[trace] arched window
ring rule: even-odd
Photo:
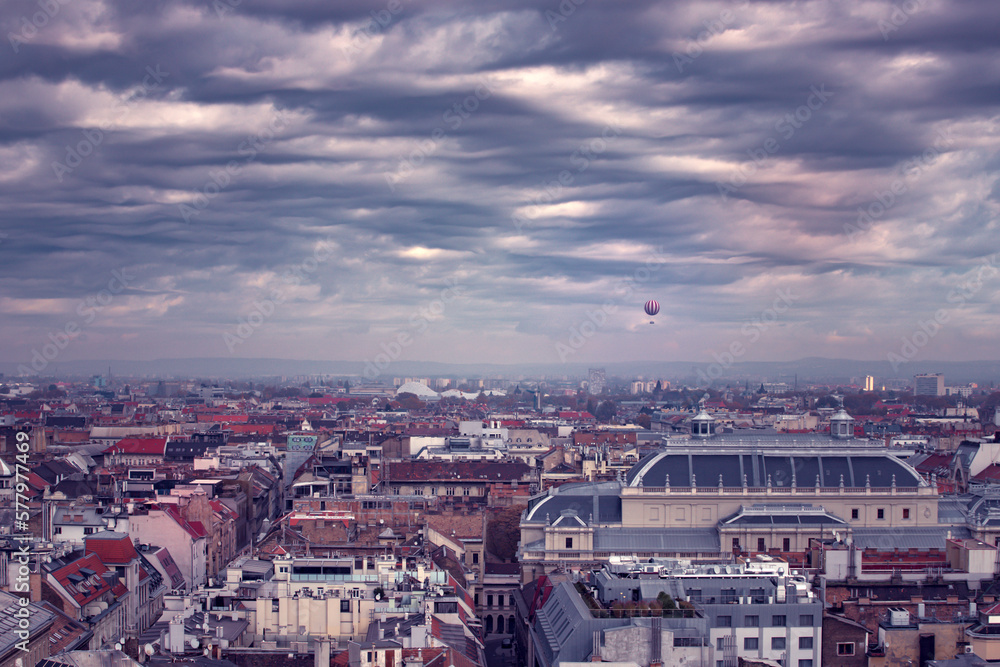
[[[497,621],[497,632],[501,634],[504,633],[504,617],[502,616],[498,616]]]
[[[488,615],[486,618],[485,629],[485,633],[490,635],[493,631],[493,617]]]
[[[513,634],[514,631],[515,619],[514,615],[510,615],[508,618],[508,632],[512,634]]]

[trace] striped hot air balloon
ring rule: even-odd
[[[650,316],[654,316],[660,311],[660,307],[657,301],[653,300],[648,300],[645,305],[645,313]]]

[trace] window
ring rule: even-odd
[[[732,538],[732,548],[735,552],[736,551],[740,550],[740,542],[739,538]]]
[[[468,487],[463,487],[463,495],[465,496],[469,496],[470,494],[470,488]]]
[[[904,520],[910,518],[910,509],[908,508],[903,508],[902,513],[902,517]]]
[[[492,594],[488,595],[487,596],[487,607],[493,607],[494,601],[494,597]]]
[[[718,627],[732,627],[732,616],[719,616],[717,623]]]
[[[572,537],[569,537],[565,538],[565,548],[568,549],[572,549],[573,547],[573,539]]]
[[[56,526],[53,530],[53,534],[57,534],[57,535],[62,533],[62,527]]]
[[[813,626],[814,622],[814,615],[807,615],[803,614],[805,615],[800,615],[799,620],[799,625],[805,627],[809,627]]]
[[[748,637],[744,639],[744,650],[757,650],[759,645],[759,641],[757,637]]]
[[[855,653],[855,647],[854,643],[837,643],[837,656],[853,656]]]
[[[798,662],[798,667],[813,667],[813,660],[811,659],[800,659]]]
[[[342,599],[340,604],[340,608],[342,613],[349,613],[351,610],[350,603],[350,599]]]
[[[479,593],[475,593],[474,596],[474,605],[478,607],[480,603]]]
[[[786,627],[786,615],[773,615],[772,618],[772,627]]]
[[[278,612],[279,610],[279,599],[272,599],[272,612]]]
[[[771,640],[771,650],[784,650],[786,647],[786,637],[773,637]]]
[[[96,532],[96,528],[92,527],[84,527],[84,535],[88,535],[93,534]]]
[[[790,538],[783,538],[783,543],[782,541],[783,546],[782,549],[785,553],[790,551]]]
[[[766,550],[765,539],[763,538],[758,538],[757,549],[758,552],[762,552]]]
[[[478,564],[479,562],[479,553],[477,552],[473,552],[472,555],[472,563],[474,564]]]
[[[878,508],[877,511],[877,519],[881,520],[885,518],[885,512],[884,508]]]
[[[759,627],[759,616],[755,615],[746,615],[745,618],[745,624],[744,622],[745,627]]]
[[[859,509],[854,507],[851,511],[851,520],[855,520],[859,519]]]
[[[720,651],[724,649],[724,644],[725,638],[723,637],[718,637],[717,640],[716,644],[716,648]]]
[[[800,637],[798,643],[798,649],[813,649],[813,637]]]
[[[454,496],[455,494],[455,488],[453,487],[447,487],[446,490],[446,495],[450,496]]]
[[[515,607],[515,600],[514,595],[509,595],[509,606],[513,607],[514,605]]]

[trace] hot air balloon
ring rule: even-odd
[[[656,315],[659,311],[659,305],[657,301],[653,300],[650,300],[646,302],[644,309],[646,314],[651,317]],[[650,324],[655,324],[651,319]]]

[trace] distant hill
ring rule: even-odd
[[[363,376],[364,362],[257,358],[185,358],[138,361],[122,360],[55,361],[45,369],[45,377],[82,377],[107,373],[109,365],[113,374],[122,376],[173,378],[239,378],[320,375]],[[942,372],[947,384],[975,382],[989,386],[991,382],[1000,382],[1000,361],[912,361],[895,371],[888,362],[811,357],[787,362],[736,362],[726,369],[722,377],[731,380],[753,380],[792,381],[796,376],[799,382],[844,382],[869,374],[880,378],[911,378],[916,373]],[[505,377],[521,375],[532,377],[585,377],[589,368],[603,367],[609,376],[628,377],[655,377],[695,383],[702,373],[709,373],[711,362],[669,361],[645,361],[602,363],[534,364],[463,364],[400,360],[392,363],[382,374],[386,377],[414,376]],[[7,377],[17,377],[18,363],[0,362],[0,372]]]

